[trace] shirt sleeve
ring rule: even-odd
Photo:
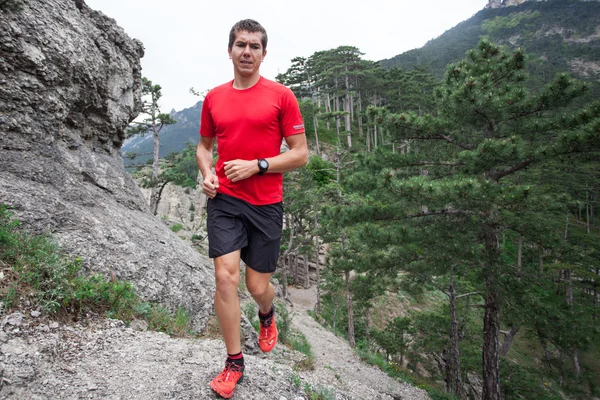
[[[200,126],[200,135],[207,137],[213,137],[216,135],[214,123],[210,110],[210,96],[207,96],[204,101],[202,106]]]
[[[284,137],[290,136],[292,135],[305,133],[305,130],[303,121],[298,102],[293,92],[289,89],[287,89],[282,96],[281,100],[280,117],[280,121],[281,131]]]

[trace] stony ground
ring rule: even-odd
[[[183,339],[172,338],[162,333],[135,330],[116,320],[92,318],[75,324],[62,324],[29,315],[15,313],[4,317],[0,323],[0,399],[219,399],[208,387],[208,383],[222,368],[225,349],[221,340],[205,338]],[[307,315],[306,310],[314,305],[314,292],[291,289],[294,304],[292,325],[308,338],[315,357],[315,369],[311,371],[293,369],[296,363],[303,356],[280,345],[269,355],[246,355],[246,374],[244,383],[237,388],[234,399],[297,400],[311,398],[305,391],[306,385],[316,392],[326,394],[328,399],[413,399],[417,400],[429,398],[423,391],[394,380],[377,369],[361,363],[345,342],[323,328]]]
[[[293,305],[292,327],[298,330],[306,336],[311,346],[315,361],[315,369],[311,371],[302,371],[298,374],[313,387],[324,387],[326,392],[335,393],[335,399],[379,399],[386,400],[399,399],[424,400],[429,398],[426,392],[392,378],[377,368],[363,363],[354,353],[345,340],[340,338],[317,323],[306,311],[313,309],[316,302],[316,294],[313,288],[306,290],[302,289],[288,288]]]

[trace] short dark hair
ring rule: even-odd
[[[262,25],[258,22],[252,19],[244,19],[236,23],[232,28],[229,35],[229,40],[228,49],[232,49],[234,41],[238,32],[245,31],[251,33],[259,32],[262,33],[262,37],[261,44],[262,42],[263,51],[266,51],[268,39],[266,31]]]

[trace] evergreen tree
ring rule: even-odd
[[[499,369],[499,343],[501,308],[507,301],[515,307],[522,299],[515,298],[511,290],[522,280],[502,240],[507,234],[518,233],[524,237],[551,238],[543,243],[545,249],[558,249],[561,244],[554,243],[555,220],[551,215],[565,209],[564,197],[557,193],[549,194],[524,175],[533,168],[540,168],[558,158],[596,152],[600,149],[600,105],[596,104],[576,112],[567,112],[565,106],[585,91],[585,86],[562,74],[538,94],[531,94],[524,85],[526,56],[519,50],[511,53],[484,40],[459,63],[448,67],[444,83],[436,91],[437,114],[393,113],[383,109],[369,109],[370,118],[386,127],[395,142],[415,139],[438,142],[404,154],[380,152],[374,157],[363,157],[361,164],[362,170],[351,177],[347,184],[360,193],[361,204],[334,208],[329,213],[336,216],[338,226],[365,220],[362,237],[380,258],[373,266],[395,274],[399,269],[411,271],[415,280],[426,280],[435,275],[447,275],[451,264],[462,265],[484,300],[482,362],[484,384],[483,399],[497,399],[501,397]],[[522,173],[522,179],[514,179]]]
[[[154,145],[152,171],[152,179],[157,181],[159,173],[159,150],[160,146],[159,139],[159,131],[166,125],[176,124],[176,121],[168,114],[160,112],[159,101],[162,96],[160,85],[154,85],[148,78],[142,77],[142,94],[143,98],[142,105],[142,114],[147,116],[141,121],[134,121],[131,125],[127,132],[128,137],[135,135],[144,135],[150,132],[153,134]],[[163,182],[160,189],[153,188],[151,197],[150,208],[155,215],[160,197],[160,193],[166,182]]]

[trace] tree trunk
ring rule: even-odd
[[[352,300],[352,295],[350,287],[350,271],[345,271],[346,293],[347,312],[348,320],[348,334],[349,344],[352,348],[356,346],[355,340],[354,325],[353,307]]]
[[[369,325],[370,319],[370,307],[366,307],[365,310],[365,339],[367,344],[369,343],[370,337],[370,323]]]
[[[334,297],[334,301],[333,320],[333,332],[337,334],[336,325],[337,327],[337,310],[338,306],[337,301]]]
[[[370,130],[370,126],[367,126],[366,143],[367,148],[367,152],[371,152],[371,139]]]
[[[154,181],[158,178],[159,164],[159,132],[160,130],[157,125],[153,122],[152,127],[153,131],[154,149],[153,154],[152,177]]]
[[[538,265],[539,273],[542,274],[543,272],[543,261],[544,251],[543,246],[539,245],[539,251],[538,249],[539,254],[538,261]]]
[[[310,288],[310,279],[309,262],[308,255],[305,255],[304,258],[305,272],[305,276],[304,289],[306,289]]]
[[[319,264],[320,250],[319,236],[315,234],[315,245],[316,259],[315,263],[316,267],[316,281],[317,299],[315,307],[315,311],[316,313],[320,312],[320,268]],[[318,229],[318,216],[315,212],[314,221],[315,231],[319,230]]]
[[[358,122],[358,127],[359,135],[360,139],[362,139],[364,135],[363,131],[362,110],[362,103],[360,91],[359,90],[357,100],[358,116],[357,118]]]
[[[295,252],[294,257],[294,285],[299,285],[300,280],[299,277],[299,261],[298,263],[299,257],[298,252]]]
[[[317,156],[319,153],[320,155],[320,149],[318,135],[318,118],[316,113],[314,113],[313,116],[313,123],[315,134],[315,142],[316,148],[315,148]]]
[[[336,131],[337,136],[338,140],[338,144],[341,148],[340,129],[341,127],[340,118],[339,114],[336,114],[335,119]],[[337,113],[341,112],[340,111],[340,101],[339,96],[336,95],[334,99],[335,111]]]
[[[588,235],[590,232],[590,213],[589,194],[587,190],[586,191],[586,231]]]
[[[374,148],[377,149],[378,145],[378,133],[377,124],[375,124],[374,127],[374,131],[373,135],[374,141]]]
[[[567,298],[567,302],[572,312],[574,305],[573,287],[572,280],[572,275],[571,270],[565,270],[565,276],[567,280],[567,289],[566,294]],[[581,369],[579,361],[578,349],[576,347],[573,351],[572,357],[573,367],[575,372],[576,378],[580,378]]]
[[[483,400],[500,400],[501,396],[499,380],[499,361],[498,342],[500,309],[498,301],[497,284],[496,279],[499,254],[498,226],[488,226],[485,241],[487,257],[484,272],[487,293],[484,306],[483,337],[483,349],[482,353],[483,369]]]
[[[157,211],[160,200],[162,195],[162,191],[163,191],[168,182],[161,182],[156,186],[151,188],[150,201],[150,209],[153,215],[157,215]]]
[[[573,363],[573,369],[574,367],[576,377],[579,378],[581,374],[581,369],[579,361],[579,358],[578,349],[575,349],[573,355],[572,359]]]
[[[330,101],[330,96],[329,92],[326,92],[326,93],[325,112],[327,113],[331,112]],[[326,124],[327,130],[331,130],[329,118],[326,119]]]
[[[347,137],[348,148],[350,149],[352,146],[351,128],[352,108],[351,103],[352,105],[352,97],[350,91],[349,75],[345,75],[344,80],[345,78],[345,87],[346,91],[344,101],[344,111],[346,112],[345,117],[345,130]],[[346,72],[348,72],[346,65]]]
[[[294,235],[294,227],[291,222],[290,214],[285,214],[285,225],[289,228],[290,232],[288,244],[288,247],[284,254],[283,253],[284,264],[282,272],[282,280],[281,284],[283,288],[284,299],[288,297],[287,276],[286,259],[289,268],[291,269],[291,256],[290,254],[292,247]]]
[[[453,268],[451,265],[450,274],[450,281],[449,290],[450,304],[451,326],[451,337],[450,352],[448,361],[450,368],[448,368],[447,385],[448,392],[455,394],[459,398],[461,398],[462,388],[460,366],[460,354],[459,339],[458,324],[456,312],[456,301]]]
[[[514,339],[520,328],[519,326],[514,326],[507,332],[503,332],[505,336],[502,344],[499,350],[499,355],[503,357],[507,355],[509,351]]]
[[[517,264],[517,277],[521,277],[522,273],[522,235],[519,235],[518,242]]]
[[[291,263],[290,257],[289,255],[283,258],[283,267],[281,273],[281,281],[280,283],[282,287],[282,290],[284,298],[288,297],[287,274],[286,260],[288,265],[292,264]]]

